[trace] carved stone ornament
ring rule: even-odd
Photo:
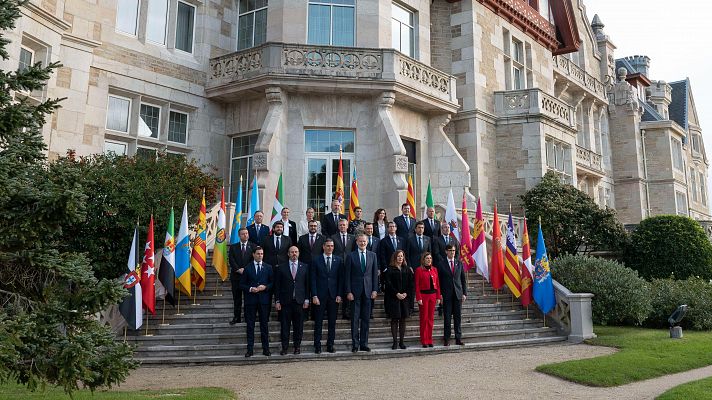
[[[403,173],[407,173],[408,171],[408,160],[407,156],[397,155],[394,156],[395,166],[395,171],[393,172]]]
[[[253,169],[256,171],[268,170],[268,153],[264,152],[262,153],[255,153],[253,156]]]

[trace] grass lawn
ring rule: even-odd
[[[674,400],[681,399],[679,400],[698,399],[702,400],[705,399],[712,399],[712,377],[700,380],[691,382],[676,387],[669,390],[658,397],[657,400]]]
[[[609,327],[597,326],[594,330],[598,336],[587,344],[615,347],[621,350],[614,354],[587,359],[538,366],[535,370],[585,385],[609,387],[685,371],[706,366],[712,365],[712,334],[705,332],[684,331],[684,339],[674,340],[669,338],[669,332],[663,328],[659,330],[624,327]]]
[[[235,400],[236,396],[232,391],[221,388],[207,387],[209,388],[199,388],[135,391],[96,391],[92,394],[90,390],[82,390],[73,393],[73,400],[154,400],[159,399],[182,400]],[[51,387],[47,387],[46,391],[39,390],[35,392],[28,391],[24,386],[13,384],[7,384],[5,385],[0,385],[0,399],[7,400],[43,400],[70,399],[70,396],[64,393],[62,389]]]

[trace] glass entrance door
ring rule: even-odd
[[[307,169],[306,173],[307,181],[307,200],[306,208],[312,207],[316,210],[315,218],[320,219],[323,214],[330,211],[331,200],[336,192],[336,188],[338,173],[339,156],[338,155],[329,155],[307,158]],[[344,180],[344,209],[348,208],[351,182],[351,167],[353,160],[353,155],[344,155],[342,160]]]

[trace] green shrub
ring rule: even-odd
[[[652,327],[669,327],[667,319],[679,305],[686,303],[689,307],[688,312],[679,325],[683,327],[698,330],[712,330],[712,283],[704,279],[696,277],[692,277],[685,280],[659,279],[653,281],[651,285],[651,299],[653,310],[646,324]]]
[[[551,264],[552,274],[556,280],[573,292],[586,293],[591,293],[595,295],[592,302],[592,315],[594,323],[604,325],[638,325],[643,323],[651,311],[649,284],[634,271],[617,262],[589,256],[573,256],[567,255],[553,260]]]
[[[707,279],[712,279],[712,245],[701,226],[691,218],[683,216],[664,215],[648,218],[642,221],[631,236],[631,243],[625,258],[625,265],[639,272],[641,276],[649,280],[663,278],[685,279],[692,276],[697,276]]]

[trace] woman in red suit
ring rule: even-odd
[[[420,336],[422,347],[433,347],[432,330],[433,332],[435,305],[440,303],[441,295],[439,284],[437,269],[432,264],[432,254],[426,251],[421,258],[421,266],[415,270],[415,297],[419,305],[420,325]]]

